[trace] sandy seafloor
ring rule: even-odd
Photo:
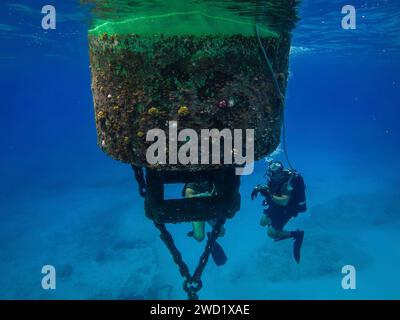
[[[13,200],[7,207],[7,216],[2,217],[1,230],[1,297],[8,299],[98,299],[185,298],[180,289],[181,279],[151,223],[144,218],[140,200],[137,195],[127,167],[106,161],[102,164],[108,173],[97,176],[93,167],[79,173],[79,187],[71,181],[74,177],[61,173],[51,181],[43,181],[17,195],[9,196],[8,201]],[[347,182],[346,168],[341,175],[334,174],[320,164],[316,169],[323,174],[315,177],[306,171],[308,180],[315,182],[309,186],[309,194],[321,200],[311,205],[310,211],[292,222],[290,226],[304,228],[306,233],[300,266],[295,264],[291,255],[291,242],[272,243],[265,235],[265,230],[258,226],[260,202],[251,202],[245,183],[256,182],[255,177],[245,178],[243,185],[243,209],[234,220],[228,222],[226,236],[220,241],[230,258],[226,266],[218,268],[210,261],[204,276],[204,287],[200,296],[209,299],[300,299],[399,298],[397,289],[400,283],[397,271],[400,259],[398,221],[391,223],[387,221],[396,209],[390,202],[400,194],[389,185],[383,187],[365,177],[361,189]],[[190,226],[182,225],[171,228],[177,235],[177,242],[193,268],[202,246],[183,236]],[[57,290],[48,293],[40,288],[41,268],[45,264],[53,264],[58,270]],[[357,272],[357,290],[345,291],[341,288],[341,267],[347,264],[355,265]],[[342,168],[351,165],[341,158],[324,164]],[[333,185],[347,184],[347,189],[332,193]],[[385,203],[377,203],[376,198],[383,199]]]

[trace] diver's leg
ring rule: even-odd
[[[269,225],[267,233],[269,237],[277,241],[288,239],[293,237],[291,232],[283,230],[277,230],[273,227],[270,225]]]
[[[214,228],[215,224],[216,226],[217,220],[218,219],[213,219],[208,221],[207,221],[209,225],[213,228]],[[223,225],[220,231],[219,236],[219,237],[223,237],[225,235],[226,231],[225,227]]]
[[[276,241],[284,240],[292,238],[294,239],[294,245],[293,249],[294,257],[297,263],[301,262],[300,261],[300,253],[303,240],[304,236],[304,231],[296,230],[298,231],[286,231],[283,229],[290,219],[291,219],[292,215],[280,215],[276,214],[268,217],[271,219],[271,223],[268,228],[268,236],[272,238]]]
[[[296,230],[298,231],[287,231],[283,230],[279,231],[274,229],[271,225],[268,228],[268,236],[275,240],[275,241],[279,241],[288,239],[293,238],[294,241],[293,246],[293,256],[297,263],[300,263],[300,255],[301,247],[303,243],[304,235],[304,231]]]
[[[268,236],[272,238],[276,241],[279,241],[288,239],[293,238],[294,240],[293,252],[295,261],[298,263],[300,262],[300,254],[303,241],[304,237],[304,231],[296,230],[298,231],[288,231],[282,230],[280,231],[275,229],[271,226],[269,226],[268,231]]]
[[[271,214],[264,214],[260,222],[261,225],[268,225],[268,229],[267,232],[268,236],[276,241],[281,240],[287,239],[291,237],[291,234],[283,229],[286,223],[282,220],[280,215],[277,215],[272,212],[269,213]]]
[[[193,236],[195,239],[196,240],[200,242],[204,240],[205,236],[205,223],[202,221],[197,221],[199,222],[194,222],[192,223],[193,229]]]

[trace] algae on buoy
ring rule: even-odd
[[[151,5],[145,1],[138,1],[137,7],[128,10],[128,1],[95,1],[95,18],[89,33],[90,59],[92,68],[92,83],[96,113],[103,112],[104,116],[96,118],[99,142],[107,141],[103,150],[116,159],[139,166],[152,167],[146,161],[146,151],[150,144],[137,135],[138,131],[145,133],[154,128],[167,129],[168,121],[178,121],[179,128],[191,128],[198,132],[203,128],[255,129],[255,159],[259,159],[269,154],[279,145],[282,116],[282,108],[276,95],[271,78],[265,71],[265,65],[255,33],[255,26],[258,22],[262,42],[267,51],[276,73],[281,75],[279,82],[284,93],[288,71],[288,58],[290,46],[290,31],[296,19],[295,1],[251,1],[235,2],[235,7],[228,1],[196,1],[176,0],[171,1],[157,1]],[[282,28],[282,22],[275,28],[267,15],[273,16],[274,12],[283,16],[286,23]],[[197,170],[196,166],[184,168],[178,164],[163,166],[165,170]],[[221,101],[225,101],[226,108],[221,108]],[[129,136],[129,143],[120,138]],[[270,5],[269,10],[263,9],[265,5]],[[188,110],[178,109],[185,105]],[[114,105],[120,106],[116,111]]]

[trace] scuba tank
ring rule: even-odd
[[[292,192],[291,197],[291,206],[293,207],[293,211],[295,211],[297,217],[297,213],[303,213],[307,211],[306,194],[305,195],[306,186],[303,178],[300,174],[295,171],[291,171],[291,176],[288,182],[288,188]]]

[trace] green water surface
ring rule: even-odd
[[[110,34],[168,35],[204,35],[211,34],[232,35],[239,34],[249,36],[255,35],[255,26],[257,23],[263,36],[276,37],[282,31],[290,31],[297,20],[295,5],[296,3],[290,0],[228,1],[219,0],[215,1],[171,0],[130,1],[126,0],[86,0],[81,2],[92,4],[93,20],[89,31],[91,35]]]

